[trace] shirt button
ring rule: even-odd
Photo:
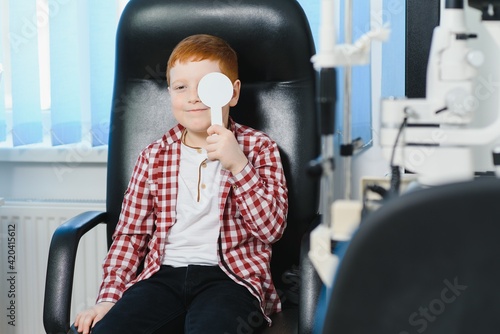
[[[197,150],[197,153],[201,154],[202,153],[202,149],[200,148],[195,149]]]
[[[233,190],[237,190],[238,188],[238,186],[234,184],[235,185],[232,185]]]
[[[202,162],[201,166],[204,168],[208,167],[207,166],[207,163],[206,162]]]
[[[204,189],[206,188],[206,185],[205,184],[201,184],[201,188]]]

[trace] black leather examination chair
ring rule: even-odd
[[[389,202],[364,220],[346,250],[335,279],[322,333],[352,334],[408,334],[412,333],[443,334],[498,333],[500,328],[500,189],[500,179],[482,179],[473,181],[445,185],[409,193]]]
[[[240,76],[242,87],[239,103],[230,113],[236,121],[264,131],[276,140],[281,152],[289,189],[289,203],[288,226],[284,236],[273,248],[272,271],[274,281],[283,298],[285,311],[273,316],[274,326],[264,331],[268,333],[307,333],[310,327],[316,291],[307,284],[317,279],[313,272],[300,276],[300,249],[302,237],[316,218],[319,193],[319,183],[307,176],[307,164],[318,155],[320,143],[315,112],[315,73],[310,59],[315,50],[309,25],[301,6],[294,0],[131,0],[127,5],[120,20],[117,36],[115,77],[110,129],[108,161],[106,212],[85,212],[61,225],[53,235],[48,262],[44,307],[44,326],[47,333],[54,334],[66,333],[70,325],[70,305],[76,252],[79,240],[87,231],[102,223],[107,225],[108,244],[117,223],[123,196],[133,169],[134,162],[143,147],[158,138],[176,122],[171,114],[165,76],[166,62],[174,46],[182,39],[192,34],[205,33],[223,37],[239,54]]]

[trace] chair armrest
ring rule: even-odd
[[[46,279],[43,318],[45,330],[49,334],[58,334],[65,333],[69,330],[71,301],[76,255],[79,242],[82,236],[97,225],[106,221],[106,213],[97,211],[88,211],[74,217],[58,227],[54,233],[51,242],[49,250]]]
[[[321,216],[318,215],[311,225],[310,229],[304,235],[302,239],[300,253],[300,272],[301,282],[299,296],[299,333],[304,334],[309,334],[313,332],[315,320],[316,309],[323,285],[321,280],[308,255],[310,247],[310,232],[321,223]]]

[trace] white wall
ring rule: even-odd
[[[0,196],[7,200],[54,200],[105,201],[106,169],[106,163],[98,162],[44,162],[18,161],[8,162],[2,161],[0,164]]]

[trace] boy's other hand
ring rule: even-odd
[[[78,333],[89,334],[91,329],[97,322],[101,320],[108,311],[114,306],[114,302],[101,302],[86,310],[79,313],[76,318],[74,326],[78,329]]]
[[[224,127],[219,125],[212,125],[207,130],[208,135],[207,140],[207,145],[206,147],[208,159],[213,160],[219,160],[223,168],[230,171],[234,175],[239,173],[245,167],[248,162],[247,158],[241,149],[233,133]],[[216,134],[216,136],[212,135]]]

